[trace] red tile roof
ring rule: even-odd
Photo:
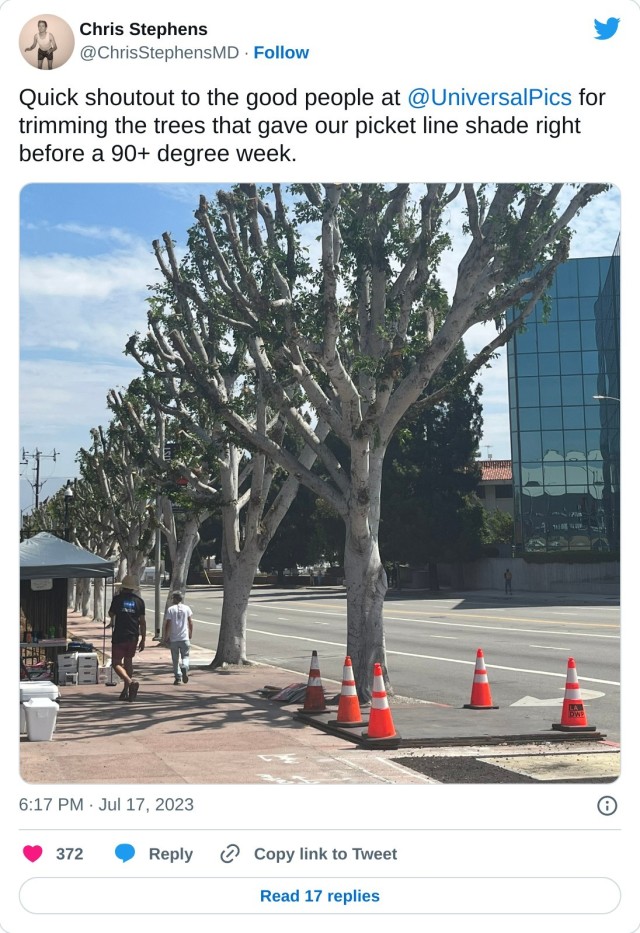
[[[481,468],[481,481],[512,481],[512,460],[480,460],[478,462]]]

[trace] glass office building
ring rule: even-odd
[[[560,266],[549,289],[550,313],[546,316],[540,301],[523,330],[508,345],[509,394],[514,492],[515,541],[518,551],[585,551],[616,552],[619,548],[620,476],[619,289],[619,246],[611,257],[570,260]]]

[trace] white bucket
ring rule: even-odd
[[[25,713],[27,736],[29,741],[51,741],[55,728],[57,713],[59,708],[57,703],[45,697],[33,697],[22,704]]]

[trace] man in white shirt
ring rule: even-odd
[[[171,651],[174,676],[174,685],[179,685],[188,682],[190,641],[193,631],[192,610],[183,603],[183,594],[175,591],[172,595],[173,604],[166,609],[163,636],[163,642],[168,645]]]

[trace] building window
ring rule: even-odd
[[[495,490],[495,499],[506,499],[513,498],[513,487],[512,483],[507,485],[496,485]]]

